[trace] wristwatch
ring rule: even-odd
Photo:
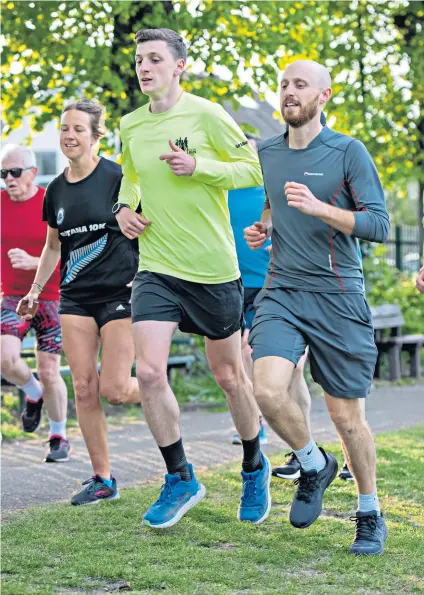
[[[116,215],[117,214],[118,214],[121,209],[125,207],[126,208],[130,208],[130,205],[123,203],[116,202],[113,206],[112,209],[112,213]]]

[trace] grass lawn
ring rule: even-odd
[[[158,485],[122,491],[120,500],[89,507],[72,507],[66,504],[34,508],[7,515],[2,534],[2,574],[4,595],[49,594],[61,595],[129,592],[133,594],[212,595],[297,594],[374,595],[424,593],[424,427],[381,435],[377,438],[380,499],[387,518],[390,533],[384,556],[377,558],[356,558],[347,554],[355,526],[348,520],[356,505],[353,485],[336,480],[326,494],[323,516],[309,529],[297,530],[291,527],[287,519],[294,488],[289,482],[272,478],[273,507],[267,521],[258,527],[236,521],[240,484],[238,466],[224,467],[202,473],[201,478],[207,488],[207,498],[172,529],[158,532],[140,526],[141,514],[157,495]],[[341,451],[337,443],[330,447],[341,462]],[[273,463],[281,462],[281,455],[272,457]]]

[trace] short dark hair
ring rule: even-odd
[[[158,40],[165,41],[175,59],[183,59],[185,62],[187,58],[187,48],[181,36],[173,30],[164,28],[159,28],[157,29],[144,29],[140,30],[136,33],[135,40],[136,44],[138,44],[149,41],[154,41]]]
[[[76,110],[84,112],[88,114],[90,118],[91,129],[93,137],[98,139],[102,137],[107,133],[104,124],[104,118],[105,108],[99,102],[86,98],[70,102],[69,102],[63,107],[62,114],[71,110]]]

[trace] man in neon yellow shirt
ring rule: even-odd
[[[243,490],[238,515],[239,520],[261,523],[268,516],[270,508],[269,486],[271,471],[269,462],[259,449],[259,422],[251,384],[242,366],[240,329],[242,318],[243,293],[227,202],[227,189],[262,185],[262,177],[258,159],[241,130],[221,106],[182,91],[179,79],[185,68],[186,48],[180,35],[168,29],[140,30],[136,35],[136,71],[142,92],[149,96],[151,102],[121,119],[121,137],[123,145],[123,177],[119,201],[113,208],[121,230],[129,238],[139,237],[140,263],[132,288],[133,334],[136,348],[137,372],[146,420],[163,456],[168,472],[159,498],[144,515],[142,523],[155,528],[170,527],[205,496],[205,487],[197,481],[192,465],[187,462],[180,434],[178,404],[167,381],[167,361],[173,334],[178,326],[183,331],[205,336],[207,358],[216,380],[225,393],[243,446],[242,480]],[[134,212],[141,200],[142,216]]]

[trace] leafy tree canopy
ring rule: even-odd
[[[204,0],[199,2],[165,1],[132,2],[108,1],[22,2],[2,0],[2,37],[3,119],[6,125],[5,132],[20,126],[22,117],[32,112],[32,128],[39,131],[46,122],[59,115],[65,101],[82,94],[98,98],[107,106],[109,130],[116,128],[122,115],[140,106],[147,99],[140,93],[134,71],[135,32],[140,28],[167,27],[180,32],[188,41],[190,57],[187,73],[203,72],[205,77],[187,76],[184,85],[187,90],[214,101],[232,100],[236,104],[239,97],[251,94],[255,86],[262,96],[266,89],[277,91],[278,73],[294,60],[304,58],[317,60],[329,67],[333,80],[333,98],[327,109],[336,129],[361,139],[372,154],[386,187],[401,186],[409,178],[423,179],[424,127],[423,99],[424,79],[424,38],[422,34],[424,3],[404,0],[372,1],[241,2]]]

